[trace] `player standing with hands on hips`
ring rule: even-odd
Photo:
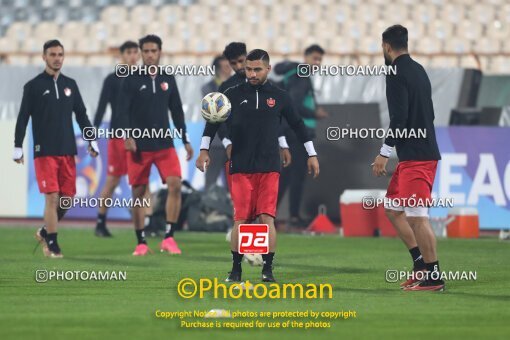
[[[92,127],[86,113],[86,109],[75,80],[60,73],[64,58],[64,47],[58,40],[50,40],[44,44],[42,57],[46,64],[45,70],[27,83],[24,87],[23,95],[15,130],[15,146],[13,158],[16,163],[23,164],[24,159],[22,146],[29,118],[32,117],[32,127],[34,146],[34,162],[35,172],[40,192],[45,194],[44,226],[37,231],[36,238],[43,246],[43,251],[46,256],[53,258],[63,258],[62,253],[57,241],[57,223],[63,217],[67,210],[59,206],[60,197],[73,197],[76,193],[76,166],[74,157],[77,153],[72,117],[73,110],[81,130]],[[93,158],[98,156],[98,147],[96,142],[92,140],[89,144],[88,151]]]
[[[294,112],[289,95],[283,90],[273,85],[266,79],[271,69],[269,54],[260,49],[254,49],[246,57],[245,73],[248,81],[227,89],[224,93],[231,102],[231,114],[226,121],[229,138],[232,142],[230,169],[232,176],[232,195],[235,222],[231,240],[231,248],[233,263],[232,270],[226,280],[228,282],[240,282],[242,271],[241,266],[243,255],[238,253],[238,239],[239,225],[252,222],[259,216],[260,223],[269,225],[269,253],[263,255],[264,265],[262,271],[262,281],[275,282],[272,271],[272,266],[276,245],[276,231],[274,222],[278,192],[279,173],[281,165],[278,138],[281,120],[285,118],[306,149],[309,157],[307,162],[308,172],[316,178],[319,174],[319,164],[315,150],[302,119]],[[203,172],[210,162],[208,149],[211,140],[216,134],[219,124],[207,123],[202,138],[200,154],[196,162],[197,168]]]
[[[386,94],[390,116],[390,129],[394,134],[398,130],[412,130],[425,129],[427,138],[395,138],[388,136],[373,163],[373,172],[375,176],[385,175],[388,158],[396,146],[399,162],[388,187],[386,197],[404,202],[399,206],[385,204],[386,214],[407,247],[413,259],[413,271],[426,273],[428,275],[415,275],[400,285],[405,290],[443,290],[445,283],[440,278],[439,263],[437,259],[435,235],[429,222],[428,211],[429,207],[422,203],[415,206],[410,206],[411,200],[425,202],[430,200],[438,161],[441,157],[435,137],[433,105],[431,95],[431,83],[423,67],[411,58],[408,52],[408,30],[400,25],[394,25],[385,30],[382,36],[382,45],[386,65],[396,65],[397,75],[386,75]]]

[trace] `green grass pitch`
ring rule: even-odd
[[[99,239],[93,236],[92,229],[60,229],[59,239],[65,258],[61,260],[44,259],[40,248],[32,256],[34,228],[0,228],[1,241],[0,272],[0,339],[204,339],[208,337],[218,339],[362,339],[399,339],[480,339],[507,338],[510,333],[510,300],[509,243],[491,239],[469,240],[438,240],[439,261],[443,270],[458,270],[477,271],[477,281],[449,281],[445,292],[403,292],[394,284],[385,282],[385,270],[409,268],[411,257],[398,239],[348,238],[324,236],[279,235],[274,274],[279,282],[330,283],[334,288],[333,299],[301,300],[266,300],[196,298],[187,300],[178,296],[175,288],[181,278],[225,278],[230,267],[230,255],[224,234],[189,233],[181,232],[175,236],[184,253],[180,257],[157,253],[141,258],[131,256],[135,243],[135,236],[132,230],[114,230],[114,239]],[[356,310],[357,318],[332,321],[329,329],[212,329],[181,329],[179,320],[157,319],[154,314],[157,309],[165,311],[202,310],[216,309],[262,311],[327,311]],[[55,270],[127,271],[127,281],[53,281],[46,283],[35,283],[35,271],[40,269]],[[243,279],[259,283],[260,268],[243,264]],[[149,246],[157,251],[159,239],[148,238]]]

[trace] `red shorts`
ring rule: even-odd
[[[267,214],[274,217],[276,216],[276,210],[278,193],[279,179],[280,174],[277,172],[271,172],[267,173],[255,173],[251,174],[245,173],[237,173],[231,175],[231,183],[232,187],[231,192],[234,209],[234,221],[247,220],[251,221],[261,214]]]
[[[128,152],[127,163],[128,170],[129,184],[133,186],[140,185],[144,185],[148,184],[150,172],[152,164],[155,164],[157,168],[163,183],[166,183],[166,178],[171,177],[181,177],[181,172],[180,163],[174,147],[169,148],[156,151]]]
[[[115,138],[108,140],[108,163],[107,174],[113,176],[123,176],[127,174],[127,152],[125,148],[125,144],[123,139]]]
[[[40,193],[52,193],[56,192],[63,196],[73,197],[76,193],[76,173],[75,156],[43,156],[34,158],[35,173],[39,187]]]
[[[392,199],[399,198],[408,199],[412,197],[423,200],[427,199],[431,199],[431,193],[435,176],[438,161],[405,161],[399,162],[394,173],[393,174],[385,196]]]

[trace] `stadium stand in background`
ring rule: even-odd
[[[159,34],[164,40],[165,63],[192,63],[209,64],[212,57],[222,50],[225,44],[233,40],[245,41],[248,46],[269,49],[277,60],[299,57],[304,47],[313,42],[327,47],[327,63],[381,64],[380,34],[389,24],[400,23],[409,28],[411,53],[425,66],[478,68],[487,73],[508,74],[510,70],[510,2],[503,0],[430,0],[419,3],[414,0],[397,0],[390,3],[385,0],[320,0],[314,1],[286,0],[261,0],[255,4],[241,0],[199,0],[195,1],[159,0],[101,0],[97,1],[73,0],[0,0],[2,16],[0,24],[0,59],[2,63],[14,65],[40,64],[41,47],[44,41],[53,38],[61,38],[66,48],[66,65],[112,65],[116,60],[116,47],[124,40],[137,38],[148,33]]]

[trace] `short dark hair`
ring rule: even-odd
[[[62,47],[62,49],[64,48],[60,41],[56,39],[51,40],[47,41],[46,41],[43,46],[43,53],[46,53],[47,49],[52,47],[56,47],[58,46]]]
[[[325,50],[317,44],[312,44],[314,45],[311,45],[305,49],[304,54],[305,56],[310,54],[316,52],[322,55],[326,54],[325,53]]]
[[[119,48],[120,53],[123,53],[125,50],[135,48],[137,49],[139,47],[137,43],[133,41],[129,40],[127,41],[125,41]]]
[[[245,43],[241,42],[232,42],[226,46],[223,52],[223,55],[229,60],[235,59],[239,57],[240,56],[245,55],[247,54],[246,45]]]
[[[144,44],[147,43],[155,43],[159,46],[158,47],[160,51],[162,46],[162,41],[160,37],[156,35],[150,34],[144,37],[139,39],[139,45],[140,49],[142,49]]]
[[[261,60],[269,64],[270,58],[268,54],[265,50],[259,49],[254,49],[248,53],[246,59],[250,61],[259,60]]]
[[[388,43],[392,49],[397,51],[402,50],[407,50],[408,46],[408,29],[401,25],[394,25],[387,28],[382,34],[382,39],[384,43]]]
[[[227,59],[222,55],[218,55],[213,59],[212,66],[214,67],[215,71],[215,73],[217,73],[220,67],[220,62]]]

